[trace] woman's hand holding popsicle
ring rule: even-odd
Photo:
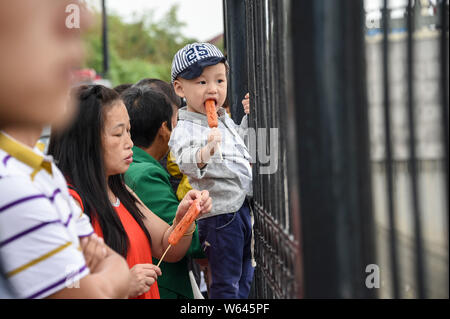
[[[201,192],[197,190],[191,190],[185,196],[179,206],[172,226],[172,230],[168,238],[168,242],[169,244],[157,265],[158,268],[171,246],[177,245],[180,240],[186,236],[191,236],[195,230],[195,221],[201,214],[205,214],[211,211],[212,207],[212,200],[209,195],[209,192],[205,190]]]
[[[184,216],[188,211],[191,205],[195,200],[199,199],[200,212],[200,216],[207,213],[211,211],[212,207],[212,200],[207,190],[199,191],[194,189],[188,192],[180,203],[178,207],[174,221],[174,227],[181,221]]]

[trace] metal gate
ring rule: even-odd
[[[251,297],[278,298],[297,298],[302,296],[300,281],[301,273],[298,214],[292,214],[288,182],[287,158],[288,142],[287,119],[285,112],[288,97],[286,86],[289,82],[287,39],[284,35],[288,32],[286,1],[224,1],[226,32],[226,51],[232,67],[229,91],[233,118],[239,123],[242,116],[240,101],[246,92],[250,92],[253,104],[258,106],[253,108],[249,118],[249,124],[253,130],[250,136],[250,147],[253,159],[254,191],[254,199],[253,203],[255,250],[257,264]]]
[[[239,105],[243,95],[250,90],[252,101],[250,148],[253,152],[255,240],[256,266],[252,298],[369,298],[448,297],[448,1],[405,1],[402,8],[394,7],[395,1],[316,0],[312,1],[278,0],[224,0],[226,28],[226,49],[231,65],[229,92],[233,117],[238,123],[242,115]],[[418,35],[425,25],[433,39]],[[421,66],[424,62],[433,64],[433,72]],[[433,13],[431,18],[423,14],[426,8]],[[433,96],[431,104],[424,96]],[[428,114],[428,124],[422,114]],[[423,142],[419,136],[428,136]]]

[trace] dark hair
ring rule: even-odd
[[[102,133],[104,128],[104,115],[106,110],[120,100],[119,95],[113,90],[100,85],[76,87],[72,92],[78,100],[79,110],[77,115],[71,126],[62,132],[52,132],[48,153],[53,156],[57,165],[70,183],[78,193],[83,201],[84,211],[89,217],[97,220],[102,230],[105,242],[115,251],[126,257],[128,252],[129,238],[116,212],[110,202],[107,192],[107,187],[103,159]],[[127,190],[122,173],[108,178],[108,184],[114,195],[118,197],[121,202],[143,230],[151,246],[151,237],[143,223],[144,216],[137,206],[137,199]]]
[[[172,107],[168,102],[164,95],[146,87],[134,86],[126,91],[122,96],[122,98],[127,108],[130,119],[132,134],[131,134],[134,145],[143,148],[147,148],[153,143],[162,124],[166,121],[169,130],[172,130],[172,125],[171,120],[173,113]]]
[[[181,98],[176,94],[174,89],[173,86],[166,82],[158,79],[146,78],[145,78],[136,83],[135,86],[143,87],[147,87],[152,89],[163,94],[169,101],[169,103],[175,105],[179,108],[181,108],[183,104]]]
[[[121,84],[115,87],[114,86],[114,90],[120,95],[121,94],[133,85],[134,84],[130,84],[129,83],[125,84]]]

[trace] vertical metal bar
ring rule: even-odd
[[[273,37],[277,49],[275,55],[277,58],[275,68],[280,75],[280,79],[274,82],[280,94],[275,94],[274,107],[274,111],[277,115],[276,127],[279,133],[279,139],[277,144],[278,160],[278,169],[276,173],[280,187],[277,194],[279,214],[280,218],[279,222],[285,230],[286,226],[284,194],[287,190],[285,186],[285,181],[287,177],[285,175],[285,168],[284,157],[286,153],[286,139],[285,135],[286,131],[284,123],[284,116],[277,111],[281,105],[286,105],[286,88],[287,76],[284,69],[284,66],[286,62],[285,55],[285,42],[288,40],[285,38],[284,17],[284,1],[274,1],[275,21],[276,30]]]
[[[272,35],[272,43],[274,48],[272,52],[274,57],[273,62],[273,71],[274,75],[272,84],[274,88],[272,102],[273,124],[267,129],[276,128],[279,132],[278,140],[274,149],[271,149],[271,154],[277,152],[278,163],[281,163],[282,159],[282,155],[285,150],[282,140],[284,130],[281,129],[281,113],[276,111],[279,110],[281,103],[284,99],[285,95],[284,85],[285,77],[282,66],[284,62],[282,47],[283,40],[282,23],[282,15],[280,14],[282,10],[282,1],[271,0],[271,5],[269,10],[272,14],[273,23],[274,27]],[[276,202],[277,218],[279,225],[283,227],[285,226],[284,219],[283,201],[284,183],[283,166],[278,166],[278,170],[274,174],[276,182],[279,186],[276,192]],[[278,78],[274,76],[278,73]]]
[[[448,18],[448,11],[447,0],[441,0],[441,37],[440,42],[441,86],[441,97],[442,139],[444,150],[445,185],[447,190],[444,194],[449,193],[449,109],[449,95],[448,97],[449,82],[448,75],[449,67],[448,36],[448,29],[449,25]],[[447,225],[449,220],[449,196],[447,195],[446,196]]]
[[[372,289],[368,289],[366,285],[366,273],[361,276],[357,275],[360,269],[365,268],[374,261],[376,255],[375,250],[374,211],[373,213],[370,151],[369,114],[366,50],[365,31],[365,10],[362,1],[357,6],[351,1],[347,1],[344,12],[349,12],[345,20],[349,20],[344,31],[344,35],[352,35],[348,41],[352,41],[352,49],[346,51],[344,69],[348,69],[348,79],[353,85],[353,90],[347,92],[348,103],[353,105],[348,113],[353,114],[354,127],[349,130],[348,146],[350,158],[355,157],[354,162],[349,162],[348,169],[352,171],[349,177],[353,184],[349,195],[353,212],[347,226],[354,225],[350,232],[359,232],[358,239],[354,239],[354,234],[350,233],[350,243],[360,241],[349,246],[354,249],[348,258],[351,259],[358,255],[359,260],[353,263],[349,273],[352,283],[353,297],[366,298],[376,298],[377,292]],[[361,285],[364,280],[365,285]]]
[[[298,298],[304,298],[305,295],[304,290],[303,255],[301,237],[301,218],[299,198],[299,190],[300,188],[298,159],[297,118],[298,108],[295,97],[296,93],[296,89],[294,81],[296,75],[294,62],[299,58],[292,47],[295,42],[294,28],[291,25],[296,16],[293,7],[294,1],[284,0],[283,16],[285,14],[284,28],[286,28],[286,40],[284,46],[284,53],[285,63],[283,67],[285,76],[285,84],[284,89],[286,90],[285,109],[283,120],[281,127],[285,128],[286,161],[285,174],[288,184],[286,191],[288,200],[285,209],[289,212],[287,217],[289,226],[287,230],[294,240],[298,248],[296,253],[290,265],[287,253],[285,260],[287,267],[292,268],[292,274],[295,278],[294,291],[292,295]]]
[[[265,126],[263,126],[267,133],[267,140],[265,148],[270,152],[270,129],[276,121],[276,116],[273,112],[274,100],[274,96],[280,93],[274,84],[273,78],[277,75],[274,72],[274,60],[277,58],[274,53],[275,45],[272,40],[273,35],[271,31],[270,27],[274,22],[271,16],[272,11],[272,5],[271,7],[272,0],[266,0],[264,3],[264,9],[263,13],[265,30],[264,34],[266,51],[265,58],[265,86],[267,89],[267,114],[272,114],[265,119]],[[276,175],[270,174],[265,174],[267,178],[268,192],[268,205],[266,208],[277,222],[279,222],[277,206],[277,188],[281,187],[277,183]]]
[[[227,15],[228,17],[227,10],[227,4],[226,6],[227,0],[222,0],[223,16],[223,31],[224,29],[223,36],[224,54],[227,58],[228,55],[227,50],[227,41],[228,35],[227,37],[228,23]]]
[[[385,139],[385,151],[386,177],[388,201],[388,209],[390,228],[390,250],[392,285],[394,298],[399,298],[399,287],[398,270],[397,247],[396,224],[394,206],[393,169],[393,164],[391,138],[391,127],[390,104],[389,75],[389,23],[388,0],[384,0],[382,16],[383,24],[383,67],[384,111]]]
[[[412,6],[412,0],[408,0],[407,13],[407,29],[408,33],[407,40],[407,102],[409,137],[409,162],[411,170],[411,181],[412,201],[414,228],[416,259],[415,258],[416,265],[415,266],[418,291],[418,298],[425,298],[424,265],[422,228],[420,216],[420,210],[417,171],[418,173],[416,151],[416,134],[414,112],[414,71],[413,67],[414,59],[413,32],[414,34],[414,12]]]
[[[107,20],[106,3],[105,5],[106,0],[102,0],[102,33],[103,55],[103,72],[102,76],[105,77],[109,76],[108,75],[109,69],[109,60],[108,39],[108,24]]]
[[[227,57],[230,63],[230,78],[232,78],[228,87],[228,95],[230,103],[230,107],[233,120],[238,124],[240,124],[244,113],[241,102],[248,89],[248,84],[246,76],[247,72],[246,50],[246,34],[245,30],[246,26],[245,19],[246,15],[245,8],[245,2],[238,0],[225,0],[225,9],[228,21],[226,24],[226,39]]]
[[[255,10],[255,35],[256,43],[255,52],[256,60],[255,58],[256,68],[256,86],[259,96],[258,104],[259,104],[257,119],[257,128],[262,128],[266,126],[264,124],[267,119],[267,114],[266,110],[267,102],[267,96],[265,88],[265,62],[264,58],[265,54],[265,47],[264,34],[265,34],[263,2],[262,1],[254,0]],[[266,209],[269,201],[268,196],[269,192],[267,180],[267,175],[260,175],[260,179],[261,185],[258,199],[264,209]],[[257,163],[257,170],[260,171],[261,164],[259,160]],[[259,145],[260,141],[258,139],[258,150],[263,147]],[[265,210],[264,213],[268,213]],[[264,230],[266,230],[265,226]]]
[[[247,50],[246,54],[247,62],[247,75],[248,89],[251,96],[253,97],[256,106],[258,102],[256,94],[255,83],[256,79],[255,66],[254,35],[254,8],[252,0],[245,0],[247,16],[245,20],[246,22],[246,42]],[[255,107],[249,116],[249,127],[256,128],[256,115],[258,111],[258,107]],[[255,186],[254,191],[257,190]]]
[[[299,195],[299,205],[301,209],[301,242],[303,251],[304,295],[308,298],[372,298],[374,291],[365,287],[364,269],[374,262],[372,231],[365,232],[365,228],[371,227],[367,220],[372,219],[368,140],[367,95],[364,60],[363,5],[361,1],[343,1],[327,0],[299,1],[291,0],[292,50],[295,54],[293,61],[294,98],[296,126],[297,160],[289,165],[298,165]]]
[[[299,285],[295,282],[300,280],[296,276],[299,272],[299,255],[298,236],[293,240],[280,221],[280,211],[286,190],[284,180],[279,177],[285,172],[281,170],[273,174],[258,174],[258,169],[262,166],[258,162],[253,167],[255,173],[254,178],[254,188],[255,224],[254,228],[255,240],[255,255],[258,264],[255,270],[254,291],[253,296],[265,298],[294,298],[299,296]],[[284,61],[279,54],[279,45],[288,39],[281,38],[277,28],[280,23],[278,13],[280,2],[273,0],[246,0],[246,19],[248,71],[249,88],[254,106],[254,111],[250,116],[251,127],[265,129],[267,134],[270,134],[269,128],[276,127],[282,130],[286,128],[280,126],[280,120],[285,114],[282,109],[287,108],[285,104],[276,103],[286,95],[282,82],[284,81],[284,70],[279,70]],[[274,116],[274,111],[279,111],[278,116]],[[267,149],[272,153],[275,149]]]
[[[255,33],[254,29],[255,23],[254,0],[245,0],[247,16],[245,20],[246,24],[246,41],[247,51],[246,56],[248,69],[247,78],[250,94],[253,99],[253,103],[258,106],[258,99],[256,87],[255,53]],[[260,214],[259,213],[259,207],[254,205],[254,233],[255,245],[254,249],[255,257],[258,263],[255,272],[252,287],[251,297],[263,297],[267,298],[266,288],[265,284],[266,282],[262,274],[261,267],[261,259],[259,256],[261,249],[262,241],[260,240],[261,236],[262,223]],[[258,193],[260,185],[259,180],[256,173],[258,168],[257,163],[253,163],[253,181],[254,203],[258,198]],[[257,122],[258,107],[255,107],[249,116],[249,127],[253,128],[257,128]]]

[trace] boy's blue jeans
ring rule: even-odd
[[[251,264],[251,241],[252,231],[250,209],[246,199],[241,208],[235,213],[224,214],[198,220],[199,237],[207,256],[212,277],[212,282],[210,283],[209,298],[214,299],[229,299],[248,298],[253,277],[254,269]]]

